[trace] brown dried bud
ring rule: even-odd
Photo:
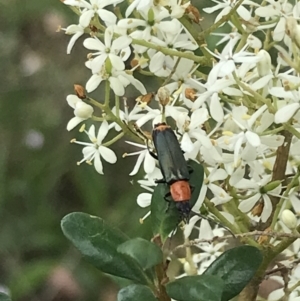
[[[198,24],[199,24],[201,20],[202,21],[199,10],[194,6],[190,4],[187,8],[186,7],[185,13],[188,15],[189,19]]]
[[[139,65],[139,60],[135,58],[131,60],[130,63],[131,68],[134,68]],[[139,67],[136,69],[138,70],[141,68]]]
[[[170,99],[170,91],[164,86],[160,88],[159,88],[157,93],[159,101],[162,106],[166,106],[169,103]]]
[[[140,103],[140,104],[145,106],[146,105],[151,102],[151,101],[155,94],[153,92],[149,92],[151,93],[148,93],[144,95],[140,95],[140,96],[136,98],[136,101]]]
[[[80,85],[76,84],[74,84],[74,90],[77,96],[81,99],[86,99],[86,96],[84,87]]]
[[[261,245],[268,241],[269,237],[265,235],[260,235],[257,241],[260,245]],[[265,228],[264,232],[267,233],[271,232],[271,228],[270,227],[266,229]]]
[[[261,214],[263,210],[264,206],[263,202],[258,202],[253,208],[251,211],[252,215],[255,216],[261,216]]]
[[[185,91],[185,97],[190,100],[194,102],[196,98],[196,90],[192,88],[186,88]]]

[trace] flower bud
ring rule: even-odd
[[[75,116],[83,119],[87,119],[91,117],[94,111],[93,107],[83,102],[78,102],[76,105],[74,112]]]
[[[74,90],[76,94],[79,97],[77,98],[84,99],[86,98],[85,90],[83,86],[76,84],[74,84]]]
[[[276,181],[271,182],[262,187],[262,193],[266,193],[273,190],[278,187],[281,183],[281,181],[280,180],[276,180]]]
[[[291,230],[296,228],[297,224],[297,220],[295,214],[291,211],[287,209],[284,209],[281,215],[281,219],[284,224]]]
[[[260,59],[256,64],[259,76],[263,77],[264,76],[269,74],[271,70],[271,58],[268,52],[262,49],[257,54],[257,55]]]
[[[189,19],[198,24],[199,24],[202,19],[201,18],[199,10],[194,6],[190,4],[186,9],[184,13],[188,15]]]
[[[168,89],[164,86],[160,88],[159,88],[157,93],[159,101],[162,106],[166,106],[169,103],[170,99],[170,93]]]

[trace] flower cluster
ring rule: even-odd
[[[86,80],[86,96],[78,92],[67,97],[67,102],[74,110],[75,117],[68,122],[67,129],[72,130],[79,124],[89,119],[92,123],[101,123],[97,136],[94,125],[86,132],[91,143],[72,141],[84,145],[83,158],[80,162],[94,163],[97,172],[103,174],[101,158],[110,163],[117,162],[116,154],[108,147],[125,135],[129,147],[139,149],[125,155],[138,155],[130,176],[136,175],[142,165],[146,176],[138,182],[147,192],[137,196],[138,203],[142,208],[150,205],[155,179],[161,178],[157,163],[149,153],[147,145],[151,139],[134,133],[133,124],[140,128],[166,121],[173,125],[186,160],[194,160],[205,167],[205,180],[193,211],[197,212],[202,207],[207,208],[213,216],[236,233],[250,231],[250,225],[265,229],[289,232],[286,222],[280,222],[281,210],[288,209],[299,213],[300,137],[300,26],[300,2],[276,1],[220,0],[212,1],[212,6],[203,9],[208,15],[217,12],[211,19],[212,26],[201,32],[199,11],[189,1],[175,0],[154,1],[150,0],[134,0],[123,12],[124,0],[63,0],[64,4],[73,8],[79,15],[78,23],[67,27],[64,32],[72,36],[66,51],[70,53],[77,39],[86,34],[82,45],[89,51],[85,65],[91,72],[90,78]],[[194,255],[193,261],[200,274],[214,258],[224,250],[226,242],[199,244],[200,253]],[[191,219],[185,234],[186,240],[194,233],[191,229],[198,230],[200,240],[207,232],[212,236],[224,236],[223,231],[213,230],[203,220],[197,228],[198,219]],[[138,98],[134,105],[127,105],[126,88],[132,85]],[[153,94],[153,84],[141,79],[147,77],[159,79],[160,85]],[[104,99],[96,100],[89,93],[105,89]],[[110,98],[111,90],[115,94],[114,102]],[[213,46],[210,37],[219,41]],[[291,281],[300,273],[294,271]],[[94,115],[97,110],[102,112],[101,116]],[[278,245],[278,240],[274,239],[273,246]],[[107,140],[108,132],[114,137]],[[292,241],[286,250],[293,247]]]

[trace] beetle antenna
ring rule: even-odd
[[[205,219],[217,225],[226,230],[235,238],[236,238],[235,234],[227,227],[225,226],[221,223],[213,219],[198,213],[194,212],[195,215],[197,215],[203,219]]]

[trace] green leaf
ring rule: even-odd
[[[117,250],[121,253],[128,255],[137,261],[144,270],[148,269],[162,262],[163,260],[163,254],[161,250],[158,246],[153,243],[141,238],[136,238],[127,241],[120,245]]]
[[[11,301],[11,298],[7,295],[3,293],[0,293],[0,301]]]
[[[149,301],[157,301],[153,293],[147,286],[141,285],[135,285],[135,284],[126,287],[120,290],[117,297],[117,301],[142,301],[140,300]]]
[[[120,244],[125,242],[127,238],[122,232],[112,227],[106,223],[101,218],[82,213],[72,213],[62,218],[61,226],[64,234],[84,256],[90,263],[103,272],[120,277],[130,279],[139,283],[147,284],[147,278],[138,263],[126,254],[122,254],[117,251],[117,248]]]
[[[224,290],[222,297],[222,301],[226,301],[231,299],[235,296],[239,294],[242,290],[248,283],[254,275],[262,262],[263,257],[261,252],[255,247],[251,246],[240,246],[229,250],[225,252],[212,263],[207,269],[204,273],[204,275],[214,275],[219,277],[223,280],[225,285]]]
[[[164,198],[167,192],[169,192],[169,187],[167,184],[163,184],[159,183],[154,189],[152,196],[151,203],[151,220],[153,232],[154,236],[155,235],[159,234],[163,242],[167,239],[168,235],[175,229],[178,224],[180,217],[178,210],[175,206],[175,202],[167,202]]]
[[[189,182],[190,184],[193,188],[193,190],[190,202],[192,208],[194,206],[198,198],[203,184],[204,178],[204,169],[202,165],[194,161],[189,160],[188,164],[193,170],[190,175],[190,179]]]
[[[167,293],[170,297],[179,301],[221,301],[222,291],[223,293],[224,282],[219,277],[210,275],[202,275],[198,276],[187,276],[179,279],[167,284],[166,287]]]

